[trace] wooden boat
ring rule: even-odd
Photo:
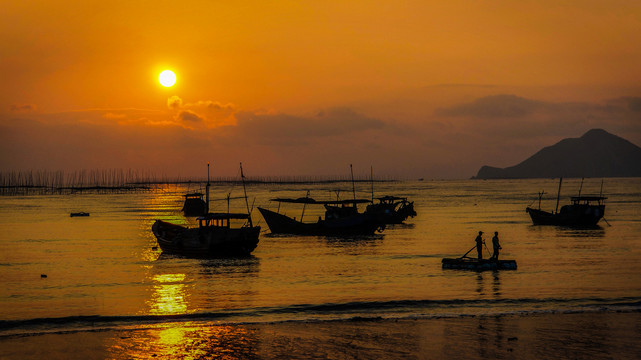
[[[465,257],[459,258],[442,258],[442,269],[449,269],[472,270],[476,271],[497,270],[517,270],[517,264],[515,260],[504,260],[484,259],[480,259]]]
[[[207,208],[206,215],[197,218],[199,224],[198,228],[189,228],[160,220],[156,221],[152,226],[152,231],[156,237],[159,245],[164,253],[176,254],[189,257],[206,258],[232,256],[247,256],[255,249],[259,241],[260,226],[253,225],[245,190],[245,197],[248,213],[209,213],[209,201],[206,201]],[[206,198],[209,200],[209,164],[208,166],[208,181],[206,187]],[[244,177],[241,163],[241,177],[244,185]]]
[[[72,212],[74,213],[70,213],[70,217],[85,217],[90,216],[90,213],[84,212]]]
[[[540,209],[540,203],[543,192],[539,193],[539,208],[537,209],[526,207],[526,211],[530,216],[534,225],[580,226],[585,227],[596,226],[605,213],[605,206],[604,201],[608,197],[598,196],[580,196],[581,189],[579,192],[579,196],[571,197],[571,204],[562,206],[558,212],[559,201],[562,179],[560,178],[556,209],[554,212],[548,212]]]
[[[152,230],[157,239],[159,245],[163,252],[191,257],[202,258],[233,256],[248,256],[256,247],[259,241],[260,226],[252,226],[251,217],[247,214],[217,213],[210,213],[198,219],[200,225],[196,228],[189,228],[159,220],[152,225]],[[232,220],[246,220],[247,224],[236,228],[231,227]]]
[[[368,203],[369,200],[356,199],[352,200],[318,201],[308,197],[293,199],[279,198],[270,200],[279,203],[295,203],[304,205],[300,220],[260,207],[258,208],[266,222],[271,232],[275,234],[286,234],[332,236],[371,235],[378,231],[382,231],[385,226],[373,214],[358,213],[357,204],[362,203]],[[319,217],[318,221],[314,222],[302,222],[306,205],[323,205],[325,209],[324,219]]]
[[[414,209],[414,203],[407,200],[408,199],[403,197],[389,196],[390,195],[377,198],[378,202],[374,204],[374,202],[366,207],[365,213],[374,215],[382,222],[386,224],[399,224],[406,220],[409,217],[413,217],[417,215],[416,211]]]
[[[414,209],[414,202],[409,202],[407,198],[387,195],[382,197],[374,198],[374,184],[373,169],[371,166],[370,171],[370,176],[372,200],[370,205],[366,207],[365,213],[376,216],[380,222],[387,224],[399,224],[406,220],[409,217],[413,217],[417,215],[416,211]],[[353,180],[353,171],[352,174],[352,184]],[[378,199],[378,203],[374,201]]]
[[[193,193],[189,193],[184,195],[185,199],[182,210],[185,216],[204,216],[207,212],[207,203],[203,199],[203,193],[195,192]]]

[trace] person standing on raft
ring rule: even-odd
[[[476,247],[479,261],[480,260],[482,260],[483,256],[482,257],[482,252],[484,241],[482,237],[483,232],[481,231],[479,231],[478,235],[475,240],[476,242]]]
[[[502,248],[499,243],[498,232],[495,232],[493,238],[492,237],[493,252],[492,259],[497,260],[498,260],[499,254],[499,250],[503,249]]]

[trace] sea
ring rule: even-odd
[[[174,323],[250,324],[284,322],[318,322],[351,319],[400,319],[461,317],[487,315],[625,311],[641,311],[641,178],[609,178],[605,179],[565,179],[559,197],[561,206],[577,195],[607,195],[605,216],[594,229],[533,225],[525,210],[527,206],[539,207],[538,192],[544,192],[540,207],[551,212],[556,207],[558,179],[398,181],[352,182],[285,183],[248,183],[244,202],[242,185],[235,183],[214,183],[210,189],[212,212],[251,210],[254,224],[262,226],[259,245],[248,258],[191,259],[162,253],[150,228],[157,219],[194,227],[197,219],[183,216],[181,210],[185,193],[204,190],[202,183],[157,185],[143,191],[122,192],[90,191],[62,194],[0,195],[0,336],[103,329],[125,329]],[[321,207],[274,203],[269,199],[308,196],[321,200],[368,198],[390,195],[405,197],[414,202],[417,216],[374,235],[348,238],[315,236],[272,235],[256,207],[274,209],[303,221],[315,221],[324,212]],[[477,232],[481,230],[490,249],[493,232],[498,232],[502,247],[501,258],[517,260],[518,270],[480,272],[442,269],[441,258],[460,257],[475,246]],[[90,212],[88,217],[70,217],[70,212]]]

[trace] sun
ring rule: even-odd
[[[176,81],[176,76],[174,72],[170,70],[165,70],[161,72],[159,76],[159,80],[160,84],[166,87],[170,87],[174,85]]]

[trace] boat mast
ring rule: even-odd
[[[356,198],[355,193],[355,186],[353,172],[353,168],[351,163],[350,165],[351,178],[352,182],[353,192],[354,206],[356,206],[356,201],[355,203]]]
[[[303,205],[302,211],[300,219],[300,222],[304,221],[303,220],[304,215],[306,206],[306,202],[304,202]],[[309,198],[310,192],[310,190],[307,190],[306,195],[306,199]]]
[[[207,168],[207,175],[206,194],[206,214],[210,213],[209,212],[209,201],[210,203],[209,197],[210,179],[210,164],[208,161]]]
[[[373,168],[371,165],[370,169],[370,173],[371,187],[372,200],[372,204],[374,201],[374,187],[373,172]]]
[[[603,178],[602,180],[600,190],[599,197],[602,197],[603,195]]]
[[[582,188],[584,180],[584,178],[582,178],[579,191],[578,196],[579,197],[581,196]]]
[[[558,209],[560,197],[561,186],[562,182],[562,177],[561,177],[559,182],[559,186],[557,196],[556,208],[555,213],[558,213]]]
[[[242,166],[242,162],[241,161],[240,166],[241,178],[243,186],[244,194],[246,205],[248,217],[248,219],[250,227],[253,227],[250,210],[248,203],[247,193],[246,192],[245,179]]]

